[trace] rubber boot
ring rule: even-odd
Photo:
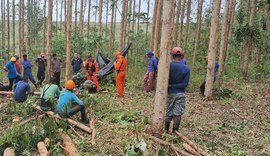
[[[170,123],[172,119],[172,115],[170,118],[170,116],[166,116],[165,121],[165,125],[164,129],[165,133],[169,133]]]
[[[177,116],[173,116],[173,133],[176,133],[174,132],[179,130],[179,128],[181,120],[181,115]]]

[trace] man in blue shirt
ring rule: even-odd
[[[185,110],[185,95],[186,87],[188,86],[190,77],[190,69],[188,65],[187,65],[182,61],[180,60],[184,59],[184,51],[179,47],[175,47],[172,51],[173,60],[170,64],[169,80],[168,91],[167,105],[165,123],[165,132],[167,133],[169,132],[170,124],[170,123],[173,118],[173,132],[178,131],[181,120],[181,116],[182,116]]]
[[[29,78],[30,80],[35,86],[37,89],[37,85],[36,82],[32,73],[32,66],[33,66],[31,61],[28,59],[27,60],[27,56],[25,53],[23,56],[23,60],[22,64],[24,69],[24,76],[30,77]]]
[[[31,91],[30,86],[28,83],[28,78],[29,77],[25,76],[24,75],[23,80],[19,81],[15,86],[14,97],[13,96],[14,101],[19,102],[23,102],[27,100],[28,94],[30,94]]]
[[[154,54],[152,51],[148,51],[147,53],[148,59],[148,68],[146,73],[144,77],[144,90],[147,92],[149,92],[153,90],[153,86],[154,82],[155,72],[157,69],[157,62],[155,58],[154,57],[153,58]]]
[[[89,120],[85,112],[85,107],[82,101],[72,92],[75,86],[75,83],[72,81],[74,80],[68,80],[66,83],[66,90],[62,91],[60,94],[57,106],[57,111],[59,114],[59,115],[64,117],[67,116],[72,116],[79,112],[81,113],[81,118],[82,122],[87,123],[89,123]]]
[[[74,53],[74,57],[71,63],[73,68],[73,72],[75,76],[81,69],[82,65],[83,62],[81,58],[79,58],[77,53]]]
[[[14,80],[16,79],[17,75],[16,69],[15,65],[16,59],[17,58],[13,57],[9,60],[11,61],[8,61],[4,67],[4,70],[8,73],[7,76],[9,80],[9,89],[7,90],[11,91],[13,87]]]

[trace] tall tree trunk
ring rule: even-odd
[[[12,25],[12,30],[13,34],[12,32],[13,47],[12,45],[13,49],[13,55],[15,55],[16,44],[15,41],[15,32],[16,34],[15,29],[15,15],[16,17],[15,10],[15,0],[13,0],[12,2],[12,6],[13,10],[12,8],[13,13],[12,20],[13,24]]]
[[[96,0],[95,14],[95,25],[94,25],[96,29],[97,19],[97,14],[98,4],[98,0]]]
[[[78,0],[75,0],[75,30],[77,30],[77,15],[78,15],[77,4],[78,3]],[[67,14],[68,14],[68,13]],[[67,15],[68,16],[68,15]]]
[[[90,15],[91,11],[91,0],[89,0],[88,5],[88,17],[87,30],[87,34],[89,37],[90,33],[90,21],[91,13]]]
[[[58,0],[55,0],[56,4],[56,23],[55,21],[56,25],[56,35],[58,31]]]
[[[71,64],[70,60],[71,61],[70,57],[71,53],[71,37],[72,21],[72,0],[68,0],[68,9],[67,24],[66,41],[66,73],[65,77],[67,81],[69,79],[71,78]]]
[[[64,18],[65,16],[64,21],[64,26],[66,32],[66,28],[67,16],[67,4],[66,0],[64,0]]]
[[[157,16],[156,18],[157,14],[158,10],[157,11],[158,7],[158,1],[156,0],[154,6],[153,18],[152,23],[151,39],[151,50],[154,50],[155,36],[155,31]]]
[[[46,75],[47,80],[48,82],[51,76],[51,57],[52,41],[52,23],[53,7],[53,0],[48,0],[48,12],[47,29],[47,70]]]
[[[186,25],[186,29],[185,42],[185,46],[186,48],[188,43],[189,29],[190,20],[191,6],[191,0],[188,0],[187,5],[187,14]]]
[[[63,28],[62,24],[63,26],[63,6],[64,0],[61,1],[60,15],[60,31],[62,31],[62,26]]]
[[[158,49],[159,51],[158,47],[160,42],[161,23],[163,22],[161,21],[162,15],[162,10],[163,12],[162,8],[163,0],[159,0],[158,3],[158,7],[157,11],[158,10],[156,18],[155,31],[154,46],[154,52],[158,53]]]
[[[112,40],[114,37],[114,16],[115,10],[114,12],[115,8],[115,1],[113,0],[112,3],[111,8],[112,6],[111,15],[111,21],[110,25],[111,23],[110,28],[110,42],[109,40],[110,44],[109,50],[112,51],[113,51],[113,40]]]
[[[7,31],[8,35],[7,38],[8,36],[7,47],[9,51],[10,49],[10,11],[9,4],[9,0],[7,0]]]
[[[127,44],[126,43],[126,39],[128,35],[127,34],[127,23],[128,25],[127,17],[125,17],[124,31],[124,38],[123,45]],[[126,3],[125,8],[125,12],[126,12],[125,16],[127,16],[127,12],[129,12],[128,9],[128,1],[130,0],[127,0]]]
[[[2,15],[2,49],[5,49],[5,30],[6,32],[5,27],[5,1],[4,0],[0,1],[3,3],[1,3]]]
[[[28,47],[30,47],[31,41],[31,18],[33,18],[33,14],[32,9],[33,5],[33,1],[29,0],[27,0],[27,36],[26,43]],[[33,20],[32,21],[33,23]]]
[[[213,0],[212,11],[211,23],[210,32],[210,38],[208,50],[208,58],[207,73],[206,82],[205,95],[207,99],[210,99],[212,96],[213,91],[214,73],[215,67],[215,63],[217,48],[218,34],[217,36],[219,29],[219,22],[220,10],[221,0],[215,0],[214,2]]]
[[[148,0],[147,3],[147,15],[146,28],[146,34],[145,32],[146,35],[145,40],[146,38],[145,43],[145,44],[148,48],[149,45],[148,40],[149,42],[148,35],[149,22],[149,18],[150,4],[150,0]]]
[[[136,22],[135,17],[136,10],[135,12],[136,4],[136,0],[133,0],[133,9],[132,13],[133,11],[132,16],[132,31],[135,32],[135,20]]]
[[[230,27],[229,25],[229,30],[228,41],[229,41],[227,46],[229,46],[227,48],[228,50],[226,54],[225,62],[226,61],[227,61],[229,57],[229,51],[231,44],[230,42],[232,33],[233,26],[234,24],[233,25],[234,21],[234,17],[236,4],[236,0],[232,0],[232,10],[230,19],[231,23]]]
[[[80,11],[80,17],[79,21],[80,19],[79,24],[79,29],[80,35],[83,35],[83,20],[84,16],[83,18],[84,6],[84,0],[81,0]]]
[[[43,34],[43,52],[45,52],[46,48],[45,49],[46,45],[46,7],[47,9],[46,5],[46,1],[48,0],[44,0],[44,9],[43,7],[44,11],[43,14],[44,22],[44,26],[43,24],[44,29]]]
[[[222,28],[221,36],[221,40],[219,56],[219,66],[218,77],[220,77],[223,71],[223,67],[226,54],[228,42],[228,38],[229,32],[230,21],[232,9],[232,1],[234,0],[226,0],[225,10],[224,12]]]
[[[98,35],[101,36],[102,36],[102,16],[103,4],[103,0],[99,0],[99,15],[98,30]]]
[[[109,4],[109,0],[106,0],[106,14],[105,27],[105,38],[107,38],[108,26],[108,18]]]
[[[181,11],[180,23],[180,27],[178,35],[178,46],[181,46],[183,29],[183,24],[185,13],[185,6],[186,0],[182,0]]]
[[[19,11],[20,11],[19,15],[20,13],[19,18],[19,50],[20,58],[24,52],[24,0],[20,0],[20,4]]]
[[[251,0],[250,3],[250,14],[249,25],[249,29],[250,29],[248,37],[244,47],[245,47],[244,63],[243,66],[242,72],[244,79],[247,79],[248,77],[248,68],[250,60],[250,51],[252,48],[253,40],[254,23],[255,10],[256,4],[256,0]]]
[[[115,0],[115,7],[114,12],[115,10],[114,17],[114,31],[113,44],[113,52],[114,50],[115,41],[116,35],[115,36],[116,32],[115,34],[116,31],[116,26],[117,12],[117,4],[118,0]],[[120,48],[120,47],[119,46],[119,48]]]
[[[157,86],[154,105],[154,113],[152,125],[152,132],[155,136],[159,137],[162,133],[164,120],[165,110],[165,106],[167,99],[167,93],[169,77],[169,73],[170,53],[171,49],[168,48],[171,47],[172,41],[173,18],[173,10],[175,6],[175,1],[169,0],[164,0],[163,3],[163,9],[164,15],[162,18],[162,34],[161,43],[159,64],[158,71],[157,84],[161,84]]]
[[[201,24],[202,12],[203,4],[203,0],[198,0],[198,4],[197,19],[195,31],[195,40],[194,38],[195,42],[194,47],[193,62],[192,64],[194,65],[196,61],[196,57],[199,43],[200,35]]]
[[[140,28],[140,19],[141,5],[141,0],[139,0],[139,6],[137,16],[138,20],[137,18],[137,34],[139,32]]]
[[[177,5],[176,20],[175,32],[174,37],[174,46],[177,46],[177,44],[178,38],[177,40],[178,36],[179,35],[177,35],[179,31],[179,22],[180,18],[181,6],[181,0],[178,0]]]
[[[122,0],[122,6],[121,21],[120,35],[119,44],[119,48],[122,49],[124,48],[124,37],[125,33],[124,35],[125,24],[126,10],[126,0]]]

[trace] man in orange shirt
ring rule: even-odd
[[[87,60],[86,61],[85,60],[83,64],[86,70],[86,76],[87,80],[90,80],[94,82],[97,88],[97,91],[100,91],[101,90],[98,80],[97,76],[99,68],[98,69],[98,65],[96,61],[96,60],[93,59],[91,55],[89,55]]]
[[[121,56],[121,52],[119,51],[117,51],[116,54],[117,60],[114,64],[114,66],[116,73],[116,84],[118,95],[118,97],[123,97],[124,95],[124,89],[126,73],[127,63],[128,65],[127,59],[123,56]]]

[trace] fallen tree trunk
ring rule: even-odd
[[[0,95],[14,95],[14,92],[10,91],[0,91]],[[40,95],[40,92],[34,92],[34,95]]]
[[[23,125],[38,118],[42,118],[45,117],[45,114],[43,114],[39,115],[37,117],[37,115],[29,117],[29,118],[25,120],[20,122],[19,125]]]
[[[194,149],[189,145],[186,143],[184,143],[183,146],[186,151],[196,156],[201,156],[201,154],[200,154]]]
[[[65,153],[66,156],[79,156],[79,152],[77,150],[75,146],[72,142],[71,138],[66,134],[64,132],[60,132],[59,135],[61,138],[62,138],[64,147]]]
[[[43,112],[50,116],[54,117],[54,118],[66,121],[70,124],[75,126],[85,131],[85,132],[92,133],[92,129],[91,128],[86,126],[83,124],[68,118],[67,119],[63,118],[62,118],[57,114],[53,113],[55,112],[49,111],[44,111],[39,107],[41,106],[33,106],[34,108],[35,109],[39,111]]]
[[[39,141],[37,145],[40,156],[48,156],[48,154],[49,156],[48,151],[46,147],[44,142],[42,141],[40,141],[40,143]]]
[[[200,154],[204,156],[210,156],[210,154],[209,154],[205,151],[200,148],[194,143],[182,134],[176,131],[176,134],[184,141],[194,149]]]
[[[96,132],[95,129],[95,122],[93,118],[90,120],[90,126],[92,129],[92,133],[91,144],[94,145],[96,144],[95,137]]]
[[[15,150],[11,148],[9,148],[9,147],[5,149],[3,156],[15,156]]]
[[[166,141],[164,141],[160,139],[150,135],[145,134],[145,136],[146,136],[151,139],[155,141],[160,143],[161,144],[165,146],[169,146],[175,153],[179,153],[184,156],[193,156],[193,154],[191,154],[182,150],[181,150],[173,144],[170,143]]]

